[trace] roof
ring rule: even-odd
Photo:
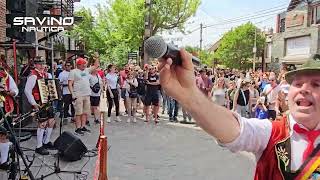
[[[291,0],[287,9],[287,11],[291,11],[292,10],[300,4],[301,3],[306,1],[303,0]]]
[[[208,50],[212,52],[216,51],[219,47],[221,43],[222,39],[220,39],[212,45]]]

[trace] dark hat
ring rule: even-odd
[[[306,73],[320,73],[320,55],[318,54],[316,54],[304,64],[300,67],[295,70],[290,71],[285,74],[285,78],[288,83],[291,84],[294,78],[297,74]]]
[[[34,64],[46,64],[46,62],[44,58],[40,56],[36,56],[38,57],[35,57],[34,62]]]

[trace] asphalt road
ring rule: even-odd
[[[105,130],[110,148],[108,154],[108,180],[193,180],[197,179],[202,180],[221,180],[228,179],[247,180],[253,178],[254,168],[254,161],[253,156],[244,153],[234,154],[216,144],[215,140],[208,135],[199,128],[192,125],[185,125],[173,123],[169,123],[167,116],[162,116],[160,124],[156,125],[152,122],[148,123],[143,122],[143,119],[139,118],[137,123],[126,123],[126,117],[121,117],[122,122],[114,122],[108,123]],[[67,162],[61,161],[60,166],[61,170],[81,171],[86,175],[86,179],[93,180],[97,157],[85,157],[80,160],[75,162]],[[35,159],[31,169],[35,177],[39,178],[43,175],[53,172],[53,166],[57,159],[55,156],[56,151],[51,151],[51,155],[47,156],[40,156],[36,154]],[[89,150],[94,149],[97,141],[99,130],[99,125],[92,124],[89,128],[93,131],[80,137]],[[57,180],[62,179],[66,180],[77,179],[74,174],[61,173],[50,176],[45,180]],[[34,149],[36,144],[36,136],[31,139],[22,143],[22,147],[27,148]],[[70,123],[64,126],[64,130],[74,132],[74,125]],[[54,130],[52,140],[53,142],[59,135],[58,128]],[[34,152],[26,150],[24,153],[30,158],[33,156]],[[6,179],[6,173],[0,170],[0,179]]]
[[[245,153],[233,154],[227,150],[217,145],[214,139],[198,128],[193,125],[183,125],[171,123],[167,121],[163,121],[158,125],[151,123],[146,123],[141,120],[137,124],[122,122],[113,122],[107,125],[106,132],[111,147],[108,154],[108,168],[109,180],[193,180],[197,179],[202,180],[228,180],[232,179],[243,180],[253,179],[254,169],[255,164],[253,156]]]

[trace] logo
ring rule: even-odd
[[[61,17],[57,18],[51,17],[45,17],[41,18],[37,17],[15,17],[13,20],[13,26],[22,26],[21,28],[22,32],[59,32],[64,31],[66,26],[72,26],[74,23],[74,17]]]

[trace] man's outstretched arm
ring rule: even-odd
[[[193,117],[201,128],[202,128],[208,133],[213,136],[217,139],[222,143],[228,143],[234,141],[240,134],[240,127],[239,123],[236,118],[232,112],[220,106],[216,105],[207,98],[203,94],[197,87],[195,82],[194,69],[191,58],[191,55],[184,50],[180,51],[182,58],[182,66],[172,65],[172,59],[162,59],[162,60],[159,66],[160,74],[160,82],[166,93],[170,96],[177,100]]]

